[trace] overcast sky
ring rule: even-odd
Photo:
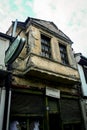
[[[24,22],[28,16],[31,17],[37,18],[54,22],[60,30],[62,30],[73,42],[73,48],[76,53],[82,53],[86,58],[87,56],[87,0],[0,0],[0,32],[1,32],[5,33],[11,24],[11,22],[16,20],[17,19]]]

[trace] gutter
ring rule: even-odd
[[[13,37],[8,35],[1,32],[0,33],[0,37],[2,37],[11,41],[12,41]]]

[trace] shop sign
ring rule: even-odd
[[[20,38],[19,36],[14,40],[13,44],[12,42],[11,44],[7,51],[6,50],[5,59],[5,64],[10,63],[12,63],[17,57],[20,53],[25,43],[25,39],[24,38]]]
[[[46,87],[46,95],[51,97],[58,98],[59,100],[60,96],[60,90],[54,88]]]

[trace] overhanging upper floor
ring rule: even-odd
[[[26,76],[28,78],[30,76],[34,76],[39,78],[48,80],[56,82],[61,82],[67,84],[73,84],[78,83],[80,82],[79,77],[79,75],[77,69],[75,69],[69,66],[64,65],[55,61],[50,60],[46,58],[42,57],[38,55],[32,54],[32,53],[22,61],[19,63],[18,67],[16,66],[14,73],[15,74],[22,76]]]

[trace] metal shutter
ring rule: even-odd
[[[72,122],[75,121],[73,122],[77,121],[81,121],[81,117],[80,106],[78,100],[70,99],[61,99],[60,103],[61,107],[60,105],[61,113],[61,117],[63,122]]]
[[[11,108],[11,113],[16,114],[42,114],[43,110],[43,98],[42,97],[38,95],[34,95],[22,93],[13,93],[12,97]]]

